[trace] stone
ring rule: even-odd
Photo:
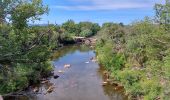
[[[65,63],[64,68],[70,68],[72,66],[70,64],[66,64]]]
[[[65,72],[61,70],[57,71],[60,73],[64,73]]]
[[[48,81],[50,80],[45,80],[40,83],[44,84],[50,82]]]
[[[125,87],[121,86],[117,86],[116,85],[115,90],[119,91],[117,90],[121,90]]]
[[[109,82],[102,82],[102,86],[106,86],[108,83]]]
[[[53,78],[56,79],[60,77],[58,75],[54,75]]]
[[[39,88],[37,87],[36,87],[32,90],[35,92],[39,92]]]
[[[87,62],[89,61],[85,62],[87,64],[90,62]]]
[[[55,87],[54,86],[50,86],[47,90],[48,94],[49,93],[53,92]]]
[[[85,39],[85,43],[86,45],[90,45],[91,41],[87,39],[86,41]]]

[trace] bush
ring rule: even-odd
[[[169,53],[170,55],[169,49],[169,45],[170,41],[169,32],[162,26],[155,25],[150,19],[147,18],[143,21],[142,21],[134,23],[130,26],[124,26],[124,27],[114,24],[106,23],[101,29],[98,34],[99,40],[96,45],[97,57],[99,61],[111,74],[114,77],[115,81],[121,83],[124,87],[127,94],[129,94],[131,100],[134,97],[138,98],[138,97],[142,98],[146,100],[153,100],[159,98],[163,99],[164,98],[168,98],[169,93],[170,95],[170,90],[165,87],[170,87],[170,85],[168,85],[170,81],[170,77],[169,70],[170,72],[169,61],[170,60]]]
[[[87,29],[86,29],[82,31],[81,30],[80,36],[87,37],[92,36],[92,34],[93,34],[91,30]]]

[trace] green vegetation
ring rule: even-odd
[[[117,24],[113,23],[104,23],[101,28],[98,24],[90,22],[84,22],[76,23],[71,20],[69,20],[61,25],[62,26],[50,24],[46,26],[32,26],[27,23],[32,22],[40,20],[40,16],[48,12],[48,7],[43,5],[42,0],[0,0],[0,69],[0,94],[12,93],[17,91],[21,91],[28,87],[30,84],[39,83],[41,78],[47,76],[53,69],[50,62],[50,59],[52,51],[61,46],[67,44],[74,43],[73,37],[77,36],[84,37],[89,37],[98,34],[98,41],[96,45],[97,58],[102,65],[110,72],[112,77],[114,77],[115,81],[119,83],[125,87],[126,93],[130,99],[135,98],[147,100],[152,100],[159,99],[168,100],[170,97],[170,27],[170,3],[166,0],[166,5],[158,4],[155,5],[155,9],[156,15],[154,20],[147,17],[144,20],[132,23],[131,25],[124,25],[121,23]]]
[[[46,76],[52,69],[52,65],[51,67],[49,60],[48,62],[48,58],[50,55],[51,50],[56,47],[58,43],[57,38],[58,40],[58,36],[56,35],[52,26],[48,26],[48,27],[42,29],[39,27],[29,27],[27,23],[31,20],[31,21],[38,20],[40,15],[47,13],[48,9],[46,6],[42,5],[42,4],[41,0],[33,0],[28,1],[18,0],[1,0],[1,5],[0,20],[1,18],[0,29],[0,81],[1,85],[0,86],[0,94],[2,94],[11,93],[16,91],[20,91],[27,87],[31,84],[33,83],[37,83],[44,74],[44,72]],[[7,20],[7,17],[9,21],[5,21]]]
[[[70,20],[62,25],[54,25],[50,24],[45,26],[33,26],[28,24],[29,22],[33,22],[37,20],[40,20],[40,16],[48,12],[48,7],[42,4],[42,0],[0,0],[0,57],[0,93],[1,95],[9,93],[14,93],[17,91],[21,91],[27,87],[32,84],[39,83],[41,78],[49,75],[53,69],[50,62],[50,59],[52,51],[61,46],[67,44],[74,43],[73,36],[82,36],[87,37],[96,34],[100,27],[98,24],[94,24],[90,22],[80,22],[79,24],[75,24],[74,21]]]
[[[152,20],[150,18],[146,17],[143,21],[139,21],[131,24],[132,25],[125,26],[121,24],[107,23],[103,24],[102,28],[98,33],[98,41],[96,45],[97,57],[100,63],[105,66],[105,67],[111,74],[115,81],[124,86],[126,93],[130,99],[134,98],[148,100],[154,100],[159,99],[164,100],[168,100],[170,95],[170,91],[169,87],[170,79],[169,74],[170,70],[170,58],[169,60],[170,50],[169,48],[170,44],[170,30],[169,25],[170,25],[169,21],[170,17],[170,4],[168,2],[164,5],[160,4],[155,4],[156,15],[156,19]]]
[[[65,32],[69,34],[69,35],[76,36],[88,37],[94,35],[100,30],[100,26],[98,24],[90,22],[81,22],[77,24],[72,20],[68,20],[67,22],[63,23],[61,27],[65,30]]]

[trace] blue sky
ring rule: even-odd
[[[68,19],[72,19],[76,22],[85,21],[89,21],[96,22],[100,24],[104,23],[105,22],[122,22],[126,24],[128,24],[134,21],[143,19],[146,16],[152,17],[154,16],[154,12],[153,7],[155,3],[163,3],[164,0],[43,0],[43,3],[49,6],[50,10],[48,15],[44,15],[42,16],[42,20],[39,22],[37,23],[42,24],[48,23],[47,22],[60,24],[68,20]]]

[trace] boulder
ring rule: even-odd
[[[70,68],[72,66],[70,64],[66,64],[65,63],[64,68]]]
[[[91,41],[87,39],[86,41],[85,39],[85,43],[86,45],[90,45]]]
[[[60,76],[57,75],[54,75],[53,78],[56,79]]]

